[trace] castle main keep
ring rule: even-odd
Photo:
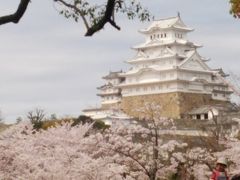
[[[153,102],[161,106],[162,116],[174,118],[181,118],[185,114],[195,108],[205,105],[226,104],[230,102],[230,96],[233,92],[225,80],[226,74],[220,69],[211,69],[207,64],[208,59],[201,56],[197,50],[202,46],[188,40],[188,34],[194,30],[186,26],[179,15],[177,16],[153,21],[149,27],[138,31],[145,36],[145,42],[133,47],[136,52],[135,56],[127,61],[130,67],[126,72],[118,71],[110,73],[104,77],[107,83],[97,89],[101,90],[99,94],[102,100],[102,108],[118,108],[122,110],[127,114],[131,116],[138,116],[138,109],[144,106],[144,104]]]

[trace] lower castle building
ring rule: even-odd
[[[105,76],[106,84],[98,88],[100,91],[99,95],[102,100],[101,102],[102,108],[118,108],[130,116],[137,117],[140,115],[138,110],[146,105],[146,103],[153,103],[160,105],[162,117],[181,118],[187,115],[193,109],[207,105],[213,106],[218,104],[225,105],[230,104],[230,96],[233,92],[225,79],[226,75],[222,69],[211,69],[207,64],[208,59],[201,56],[197,50],[202,46],[188,40],[187,34],[193,30],[185,25],[179,14],[178,16],[154,21],[149,27],[140,31],[145,37],[145,42],[132,48],[136,51],[136,56],[126,62],[131,66],[126,72],[110,72],[109,75]]]
[[[123,82],[124,82],[125,78],[119,76],[122,71],[119,71],[115,72],[111,72],[107,75],[102,78],[107,82],[102,86],[97,88],[100,91],[97,95],[101,97],[101,104],[102,108],[108,108],[112,107],[119,108],[122,98],[121,92],[121,88],[117,87]]]

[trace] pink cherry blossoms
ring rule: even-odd
[[[187,179],[195,178],[201,180],[208,179],[210,172],[211,166],[218,156],[227,156],[232,163],[229,169],[230,173],[239,173],[240,165],[240,147],[239,140],[229,141],[225,144],[227,148],[222,150],[222,152],[212,152],[210,149],[201,147],[189,147],[189,145],[181,140],[165,139],[160,135],[162,130],[167,127],[173,130],[175,129],[173,121],[163,118],[153,118],[149,120],[143,118],[138,124],[131,124],[125,125],[118,123],[103,131],[94,131],[91,124],[87,124],[75,126],[71,126],[71,123],[67,123],[45,130],[35,131],[30,123],[24,122],[13,126],[0,134],[0,179],[8,179],[12,180],[19,179],[52,179],[69,180],[67,179],[80,180],[146,180],[167,179],[173,175]]]

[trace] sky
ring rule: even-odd
[[[144,42],[144,36],[138,33],[139,29],[146,28],[151,22],[142,23],[137,20],[130,21],[126,18],[122,16],[116,17],[116,22],[122,27],[120,32],[107,24],[103,30],[92,37],[84,37],[85,30],[82,22],[76,23],[72,20],[66,19],[57,12],[53,2],[50,0],[33,0],[30,4],[25,15],[18,25],[10,24],[0,26],[0,80],[1,84],[0,91],[0,109],[6,123],[13,123],[19,115],[25,119],[27,112],[35,108],[43,108],[48,115],[55,114],[60,117],[65,116],[80,116],[82,109],[100,105],[100,98],[96,96],[97,92],[96,88],[104,84],[102,77],[106,75],[110,71],[126,70],[131,67],[123,62],[134,56],[135,54],[131,47],[140,43]],[[145,0],[143,4],[149,9],[156,19],[175,16],[180,12],[182,20],[190,27],[196,29],[189,34],[189,40],[204,46],[198,51],[202,56],[212,58],[208,65],[212,68],[222,68],[227,72],[231,71],[238,74],[240,69],[240,21],[233,18],[229,13],[229,7],[228,0],[215,1],[207,0],[198,1],[194,0],[151,0],[150,2]],[[0,2],[0,16],[14,12],[20,0]]]

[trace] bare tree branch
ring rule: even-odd
[[[8,23],[18,23],[24,14],[27,8],[29,3],[30,3],[30,0],[21,0],[17,10],[14,14],[12,14],[0,17],[0,25]]]
[[[31,111],[30,110],[27,114],[27,117],[32,123],[39,122],[43,120],[45,116],[45,113],[43,109],[36,108],[35,110]]]
[[[91,27],[90,27],[85,35],[86,36],[91,36],[95,33],[103,28],[105,24],[109,22],[109,23],[117,29],[120,30],[120,28],[115,22],[115,21],[111,18],[115,16],[113,16],[115,5],[115,0],[108,0],[106,7],[106,10],[103,17],[95,24]]]

